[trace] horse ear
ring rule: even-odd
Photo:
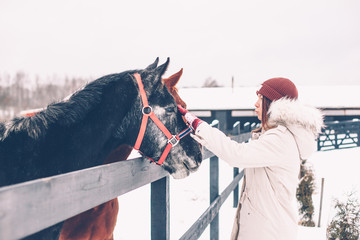
[[[152,74],[154,77],[153,81],[150,83],[149,83],[151,87],[148,89],[152,89],[152,91],[154,91],[159,88],[163,86],[162,76],[165,72],[166,71],[170,60],[167,57],[167,61],[163,64],[156,68],[157,69],[152,70]],[[150,92],[149,93],[150,95]]]
[[[157,57],[154,63],[150,64],[146,69],[147,70],[152,70],[156,68],[158,64],[159,61],[159,57]]]
[[[180,79],[182,75],[183,71],[183,68],[180,68],[182,69],[178,72],[174,74],[168,78],[164,79],[163,80],[166,86],[170,89],[174,88]]]
[[[168,66],[169,62],[169,58],[168,57],[166,62],[160,66],[159,66],[154,69],[150,69],[157,65],[158,61],[157,57],[156,61],[143,71],[142,78],[143,76],[143,83],[145,87],[145,91],[147,92],[148,96],[150,96],[152,91],[154,91],[158,88],[162,86],[163,86],[162,80],[162,76],[166,70]]]
[[[156,75],[158,75],[161,80],[161,77],[165,72],[166,71],[169,64],[170,60],[171,59],[167,58],[167,61],[163,64],[156,68],[155,71]]]

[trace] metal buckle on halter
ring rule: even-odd
[[[145,115],[149,115],[152,111],[152,107],[150,106],[146,106],[142,108],[142,113]]]
[[[174,134],[171,139],[168,139],[168,144],[169,142],[172,146],[172,147],[176,146],[179,142],[179,141]]]

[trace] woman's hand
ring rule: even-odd
[[[179,112],[183,115],[186,121],[191,127],[195,132],[196,130],[196,129],[200,124],[204,122],[204,121],[200,119],[190,112],[179,105],[178,106]]]

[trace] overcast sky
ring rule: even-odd
[[[298,85],[322,84],[360,84],[360,1],[356,0],[275,0],[236,1],[180,0],[133,0],[129,1],[107,0],[53,0],[0,0],[0,73],[12,73],[21,70],[31,74],[80,76],[96,78],[106,74],[147,67],[158,56],[163,63],[169,56],[171,61],[166,77],[184,67],[184,73],[180,86],[201,86],[207,78],[211,77],[224,86],[230,86],[233,75],[236,86],[245,85],[257,85],[269,78],[277,76],[289,77]]]

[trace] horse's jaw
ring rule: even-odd
[[[191,174],[188,172],[180,172],[182,173],[177,172],[170,175],[175,179],[181,179],[185,178]]]
[[[188,176],[192,173],[197,171],[200,166],[202,160],[202,156],[201,152],[198,152],[198,153],[191,156],[187,155],[183,148],[176,146],[170,151],[170,152],[169,156],[165,159],[165,161],[163,165],[164,169],[167,170],[174,179],[180,179],[184,178]]]

